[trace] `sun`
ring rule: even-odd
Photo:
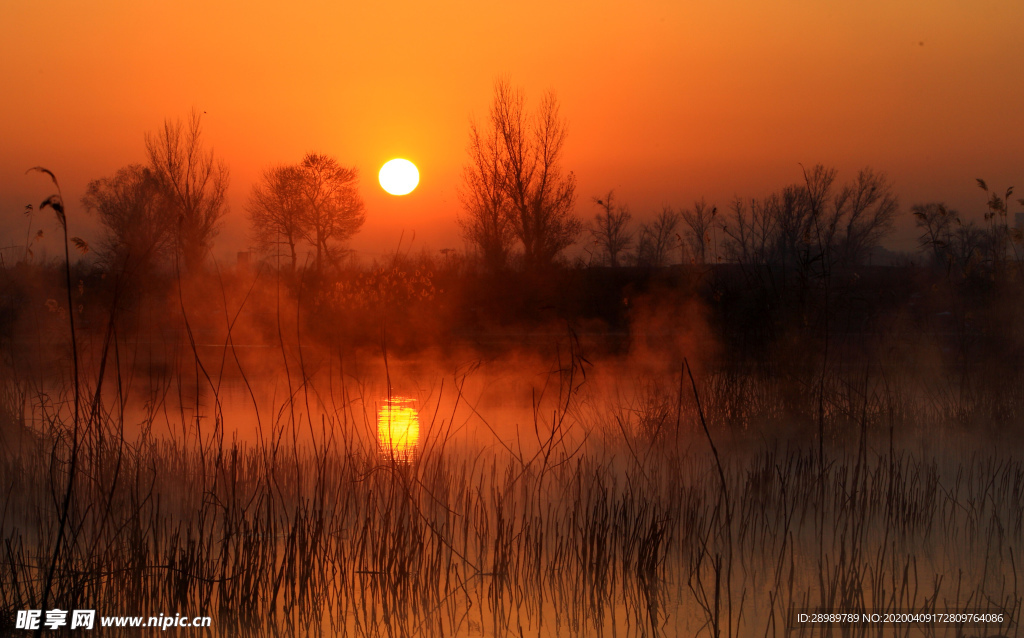
[[[408,194],[414,190],[419,182],[419,171],[413,163],[405,159],[392,159],[383,165],[379,173],[379,181],[382,188],[390,194],[399,196]]]

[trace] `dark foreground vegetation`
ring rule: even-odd
[[[832,364],[806,380],[758,370],[646,372],[637,364],[626,382],[566,347],[533,400],[533,422],[518,421],[518,436],[498,436],[503,411],[488,411],[481,444],[460,436],[457,416],[467,371],[454,371],[445,390],[424,407],[421,446],[410,462],[382,455],[367,397],[352,389],[317,387],[294,370],[295,395],[256,424],[234,424],[214,401],[207,420],[183,421],[180,433],[160,434],[154,409],[141,436],[125,436],[125,391],[104,403],[92,377],[84,381],[79,418],[74,418],[72,387],[30,397],[17,381],[5,385],[4,493],[0,603],[8,627],[17,609],[97,609],[103,614],[212,615],[217,634],[436,635],[785,635],[793,613],[806,608],[879,611],[971,610],[1003,615],[1000,623],[940,626],[934,635],[1016,633],[1021,606],[1018,562],[1024,516],[1024,476],[1015,433],[1024,403],[1020,374],[993,388],[952,372],[926,373],[885,357],[857,367]],[[332,406],[318,421],[300,414],[311,394]],[[113,354],[110,384],[129,376],[130,357]],[[235,440],[241,427],[257,429],[249,443]],[[864,626],[847,633],[878,636],[878,626]],[[31,427],[24,423],[26,401],[34,407]]]

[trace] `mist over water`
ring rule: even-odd
[[[814,244],[808,192],[829,192],[835,173],[816,166],[806,182],[734,211],[732,231],[797,211],[804,226],[763,242],[731,234],[728,263],[707,263],[720,248],[688,233],[698,263],[666,265],[507,264],[503,270],[465,256],[398,253],[375,264],[289,268],[277,259],[151,271],[146,278],[80,265],[73,271],[27,264],[1,271],[6,298],[0,352],[0,484],[7,485],[0,522],[0,628],[19,610],[65,606],[116,614],[175,613],[214,617],[218,633],[243,635],[664,636],[913,635],[879,621],[801,627],[794,618],[807,610],[982,614],[984,620],[926,623],[928,636],[1011,635],[1019,625],[1023,590],[1016,565],[1024,539],[1024,483],[1018,427],[1024,415],[1020,270],[996,224],[967,252],[944,242],[927,244],[928,264],[865,264],[870,251],[853,230]],[[919,209],[922,228],[953,228],[947,210]],[[702,204],[682,218],[707,231],[717,209]],[[871,192],[885,180],[865,171],[842,193]],[[831,205],[839,220],[850,212],[838,199]],[[895,214],[895,201],[882,198],[883,216]],[[318,155],[309,166],[332,166]]]
[[[873,354],[839,354],[823,378],[814,370],[800,381],[801,352],[769,369],[735,355],[705,323],[711,311],[702,300],[664,291],[634,300],[626,339],[580,325],[493,328],[486,338],[433,336],[414,348],[390,320],[378,343],[331,342],[319,320],[303,323],[296,299],[284,298],[285,313],[241,306],[203,308],[203,295],[184,300],[187,325],[167,330],[157,320],[124,324],[102,365],[100,321],[82,332],[82,385],[89,400],[86,461],[97,483],[81,483],[81,497],[109,504],[109,515],[138,531],[172,524],[203,536],[189,551],[166,536],[152,536],[143,554],[109,548],[106,560],[119,569],[184,560],[171,589],[152,583],[118,592],[119,579],[61,581],[60,596],[124,613],[158,607],[214,616],[222,629],[251,635],[277,631],[378,636],[380,626],[411,635],[594,635],[695,635],[714,629],[739,635],[782,634],[799,610],[816,608],[981,610],[1005,618],[991,627],[1014,627],[1020,606],[1012,560],[1019,546],[1024,471],[1008,444],[1000,452],[956,422],[1016,407],[1019,394],[950,393],[957,371],[922,374],[900,352],[943,353],[922,343],[888,343]],[[71,411],[65,343],[58,330],[44,348],[17,347],[23,424],[15,437],[6,434],[5,473],[18,489],[9,497],[3,533],[24,548],[43,545],[54,525],[19,522],[46,500],[45,449],[53,444],[65,456]],[[30,559],[19,552],[4,567],[6,605],[33,604],[9,584],[21,581]],[[83,509],[81,532],[114,548],[120,533]],[[961,636],[962,623],[936,626],[934,635]],[[822,467],[816,439],[824,423],[828,457]],[[879,625],[863,625],[850,635],[877,635]],[[840,335],[831,348],[843,353]]]

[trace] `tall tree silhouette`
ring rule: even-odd
[[[288,245],[291,271],[296,269],[298,257],[297,246],[303,237],[303,210],[302,185],[303,173],[299,166],[278,166],[266,170],[259,181],[253,185],[246,207],[252,230],[252,237],[258,247],[265,252],[275,251],[276,247],[282,242]]]
[[[500,256],[508,230],[521,243],[523,263],[528,270],[540,269],[551,264],[560,253],[575,241],[582,229],[582,223],[573,213],[576,183],[573,173],[563,174],[561,166],[562,153],[567,133],[566,125],[560,116],[557,100],[553,94],[547,94],[531,118],[525,111],[525,99],[521,90],[513,89],[507,81],[496,82],[494,100],[491,108],[489,128],[481,133],[474,125],[470,133],[470,163],[465,169],[462,199],[467,216],[462,221],[464,236],[479,249],[486,259],[491,255]]]
[[[695,260],[701,264],[707,263],[707,247],[712,244],[712,236],[714,220],[717,214],[717,206],[709,207],[703,198],[695,202],[693,210],[686,209],[682,213],[682,219],[686,227],[685,235]]]
[[[167,257],[173,246],[174,238],[174,227],[165,207],[165,200],[161,196],[160,185],[151,169],[135,164],[120,169],[111,177],[91,181],[82,200],[83,206],[91,212],[96,212],[105,231],[98,254],[109,268],[128,273],[145,272],[156,266]]]
[[[358,173],[356,169],[343,167],[333,157],[309,153],[297,168],[300,174],[300,197],[302,206],[301,229],[303,235],[315,249],[315,266],[318,272],[322,272],[325,259],[335,264],[344,252],[342,244],[358,232],[365,220],[364,205],[358,193]]]
[[[767,265],[778,264],[823,272],[834,266],[851,266],[863,263],[891,229],[898,209],[898,201],[892,190],[892,184],[885,175],[866,168],[847,184],[836,186],[837,169],[817,165],[803,171],[803,183],[788,186],[763,198],[751,200],[749,206],[739,200],[734,204],[732,220],[721,226],[727,237],[726,250],[733,258],[742,263]]]
[[[636,265],[659,267],[667,265],[670,261],[670,251],[675,247],[682,247],[682,242],[676,231],[680,218],[679,214],[668,206],[664,206],[661,212],[653,221],[643,224],[640,228],[636,251]]]
[[[632,234],[628,229],[628,225],[632,217],[627,207],[614,205],[614,191],[609,191],[604,197],[593,197],[594,203],[601,207],[602,211],[596,215],[589,230],[599,250],[602,262],[612,267],[619,267],[621,258],[632,242]]]
[[[258,182],[252,188],[246,207],[251,226],[252,237],[258,247],[266,253],[274,251],[281,244],[287,244],[292,271],[297,267],[299,247],[307,244],[314,255],[314,268],[320,273],[325,264],[335,264],[345,251],[343,244],[357,232],[365,221],[364,205],[358,193],[358,174],[356,169],[341,166],[335,158],[309,152],[299,164],[273,167],[265,171]]]
[[[503,157],[503,142],[499,140],[497,127],[493,125],[482,132],[475,123],[470,126],[470,140],[468,150],[470,161],[463,169],[463,184],[459,191],[459,196],[466,214],[459,216],[458,221],[465,239],[476,248],[485,267],[494,272],[501,271],[507,266],[515,238],[515,233],[512,224],[510,199],[506,189],[506,180]]]
[[[155,134],[147,134],[146,143],[151,170],[157,182],[168,213],[172,221],[175,249],[185,268],[190,271],[200,270],[218,231],[218,223],[226,212],[225,196],[229,178],[227,166],[222,162],[215,161],[213,151],[204,149],[201,134],[201,114],[193,110],[187,122],[165,120],[164,126]]]

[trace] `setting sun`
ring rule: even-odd
[[[384,164],[379,173],[379,182],[384,190],[393,195],[405,195],[413,191],[419,183],[419,171],[413,163],[404,159],[393,159]]]

